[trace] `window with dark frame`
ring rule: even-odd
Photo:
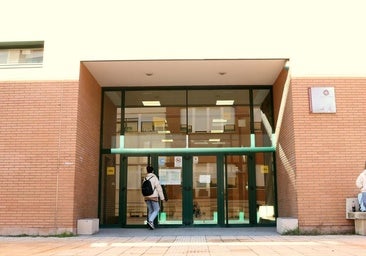
[[[10,67],[35,66],[39,66],[43,64],[44,41],[22,41],[18,42],[0,42],[0,67]]]

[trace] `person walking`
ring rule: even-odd
[[[154,173],[154,170],[152,166],[146,166],[147,174],[145,178],[145,179],[150,181],[153,190],[152,194],[148,196],[144,196],[144,199],[148,209],[147,222],[148,227],[152,230],[155,228],[154,225],[154,221],[158,215],[160,210],[159,200],[164,201],[165,201],[165,199],[162,187],[158,178]]]
[[[360,193],[358,195],[358,200],[360,207],[360,211],[365,212],[366,210],[366,162],[365,164],[365,168],[359,175],[356,180],[356,186],[360,189]]]

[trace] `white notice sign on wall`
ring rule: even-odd
[[[310,111],[313,113],[336,113],[335,92],[334,87],[312,87],[308,89],[310,90],[309,91]]]

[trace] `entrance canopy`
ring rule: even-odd
[[[288,59],[209,59],[195,60],[189,59],[187,60],[148,60],[84,61],[82,62],[102,87],[137,87],[160,86],[177,86],[232,85],[249,85],[254,86],[267,85],[265,86],[273,85]]]

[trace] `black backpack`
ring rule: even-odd
[[[152,176],[148,179],[145,178],[141,186],[141,189],[143,196],[149,196],[153,194],[154,190],[150,181],[150,179],[154,176]]]

